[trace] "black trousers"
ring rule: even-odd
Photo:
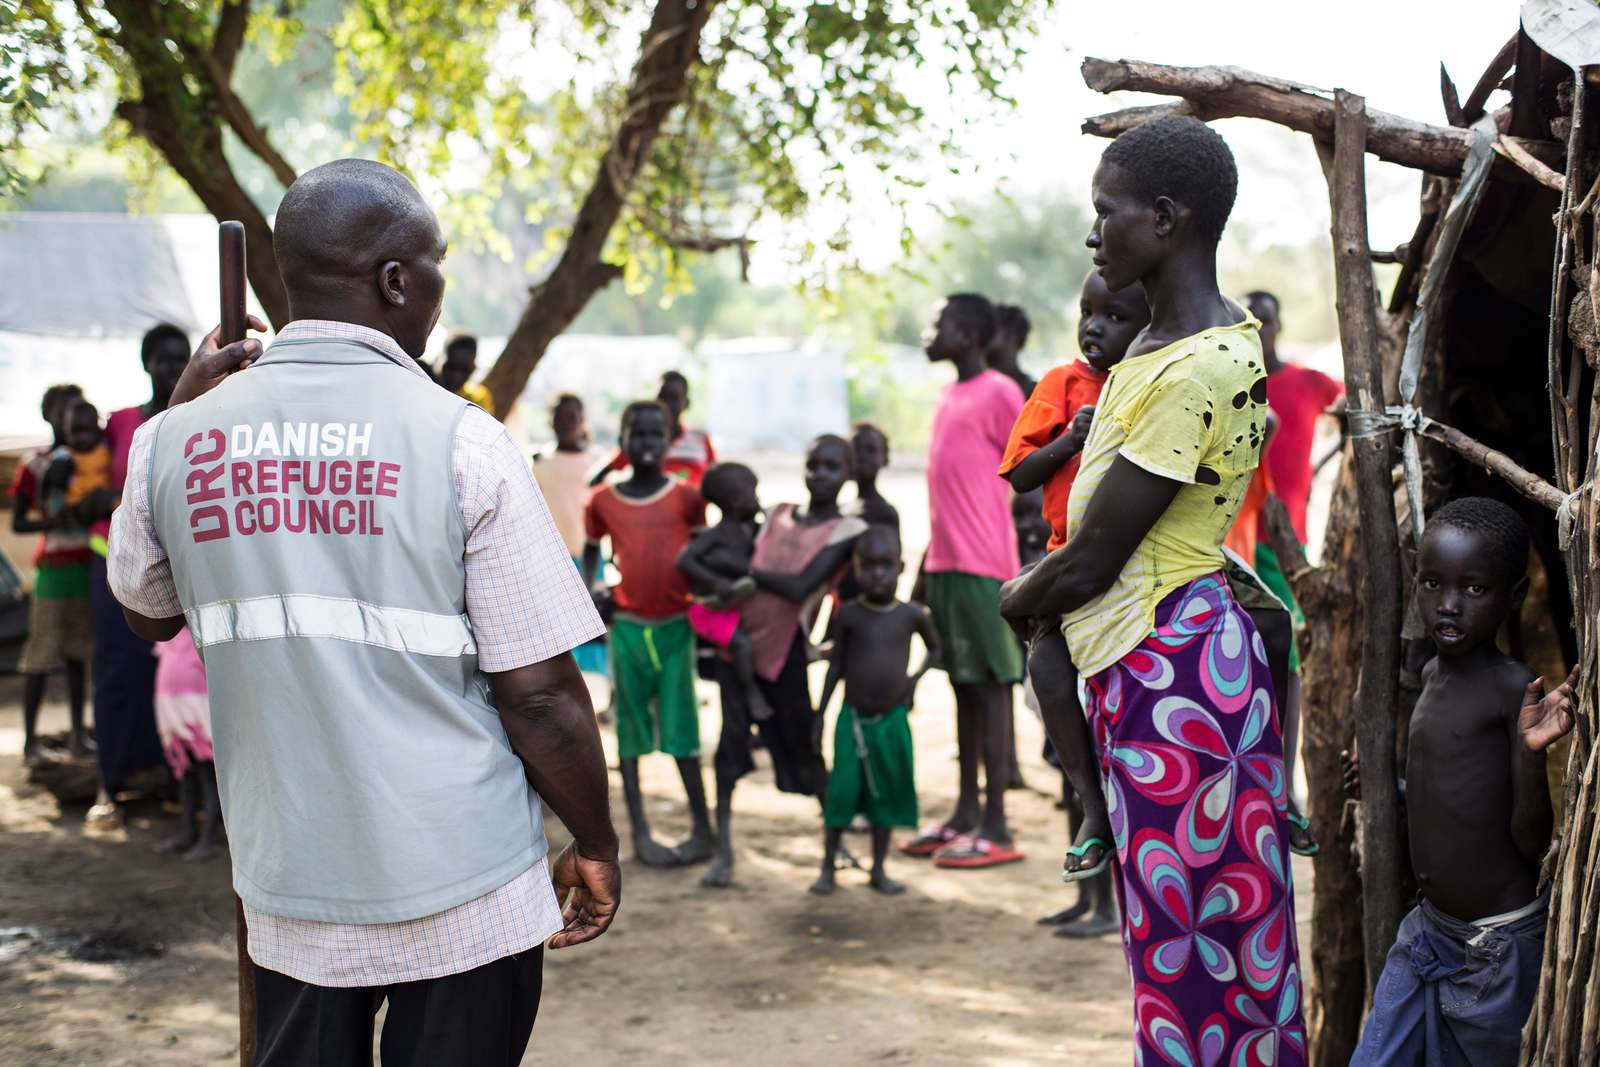
[[[438,1065],[471,1065],[475,1067],[517,1067],[528,1044],[541,999],[543,946],[460,974],[388,986],[339,988],[320,987],[256,966],[257,1025],[254,1067],[372,1067],[375,1020],[380,1005],[389,1002],[380,1046],[382,1067],[434,1067]]]

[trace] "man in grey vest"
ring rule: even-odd
[[[544,943],[556,949],[596,938],[611,924],[621,883],[604,758],[588,695],[569,650],[601,635],[603,629],[518,448],[490,415],[433,384],[417,364],[442,306],[444,242],[434,215],[404,176],[376,162],[344,159],[306,172],[283,197],[273,240],[294,318],[264,352],[254,339],[218,349],[215,333],[204,342],[167,410],[138,431],[111,537],[110,583],[137,633],[169,639],[187,625],[208,670],[216,760],[237,891],[245,904],[257,992],[257,1058],[260,1067],[371,1064],[375,1012],[389,1001],[380,1054],[388,1065],[520,1063],[538,1010]],[[542,826],[541,796],[572,833],[575,841],[551,860]]]

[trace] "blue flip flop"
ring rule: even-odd
[[[1113,852],[1111,845],[1104,838],[1092,837],[1068,849],[1067,857],[1082,860],[1091,848],[1098,847],[1102,850],[1099,862],[1090,867],[1071,870],[1063,870],[1062,879],[1064,883],[1073,883],[1091,878],[1103,872],[1108,868]]]
[[[1291,811],[1286,814],[1286,821],[1293,827],[1301,831],[1310,844],[1296,846],[1290,841],[1290,851],[1296,854],[1309,857],[1317,855],[1320,851],[1320,844],[1312,833],[1309,821],[1304,815]]]

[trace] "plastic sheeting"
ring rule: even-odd
[[[0,332],[79,338],[138,336],[156,322],[171,321],[193,333],[201,326],[180,269],[171,230],[162,219],[97,214],[27,213],[0,217]]]

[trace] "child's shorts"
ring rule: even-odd
[[[824,803],[824,825],[837,828],[848,827],[857,814],[863,814],[874,827],[915,827],[918,823],[918,807],[914,777],[914,748],[905,705],[876,716],[862,717],[848,704],[843,706],[835,725],[833,766]]]
[[[737,630],[740,620],[738,608],[715,609],[699,603],[689,605],[687,616],[688,622],[694,633],[721,650],[726,648]]]
[[[676,758],[694,758],[701,754],[697,705],[694,688],[695,664],[693,636],[688,622],[682,615],[663,619],[645,619],[620,613],[613,619],[610,635],[619,757],[627,760],[659,750]]]

